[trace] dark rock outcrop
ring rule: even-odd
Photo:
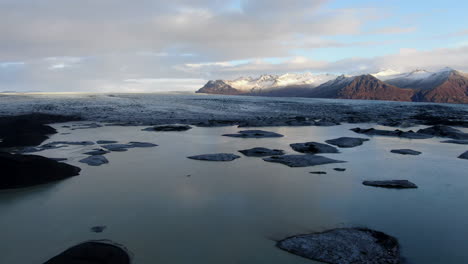
[[[159,146],[156,144],[145,142],[138,142],[132,141],[127,144],[133,148],[146,148]]]
[[[214,154],[206,154],[191,156],[187,157],[190,159],[208,161],[231,161],[240,158],[240,156],[234,154],[226,153],[216,153]]]
[[[83,154],[90,155],[103,155],[111,152],[103,149],[94,149],[94,150],[87,152],[86,152]]]
[[[418,130],[417,132],[421,134],[425,134],[438,137],[445,137],[454,139],[459,140],[468,140],[468,133],[465,133],[457,129],[448,126],[440,125],[436,125],[427,128]]]
[[[93,155],[91,156],[90,156],[80,160],[79,162],[87,164],[90,166],[98,166],[109,163],[109,161],[104,156],[100,155]]]
[[[327,172],[323,171],[313,171],[308,173],[315,174],[321,174],[319,175],[327,174]]]
[[[66,158],[48,158],[54,160],[54,161],[58,161],[59,162],[69,160]]]
[[[124,249],[116,245],[99,241],[89,241],[72,247],[68,249],[56,256],[45,262],[44,264],[130,264],[131,262],[130,256],[128,254]]]
[[[271,156],[284,155],[284,151],[282,150],[275,149],[271,149],[260,147],[255,147],[257,148],[253,148],[244,150],[239,150],[239,152],[247,156],[252,157],[262,157]]]
[[[358,146],[363,144],[363,142],[368,141],[369,141],[369,139],[363,138],[343,137],[342,137],[334,139],[328,140],[325,141],[325,142],[332,145],[335,145],[341,148],[350,148]]]
[[[260,130],[242,130],[244,131],[240,131],[236,134],[223,134],[223,136],[231,137],[248,138],[266,138],[283,137],[283,135],[273,132],[266,131]]]
[[[335,171],[343,172],[347,170],[344,168],[334,168]]]
[[[326,263],[337,264],[362,263],[371,264],[401,264],[400,249],[397,239],[379,231],[361,228],[340,228],[319,233],[315,233],[290,237],[277,242],[276,246],[281,249],[306,258]]]
[[[118,152],[122,152],[126,151],[130,148],[132,148],[132,146],[128,144],[108,144],[106,145],[100,145],[104,148],[110,151]]]
[[[118,152],[122,152],[126,151],[131,148],[142,148],[155,147],[159,145],[157,145],[152,143],[142,142],[130,142],[127,144],[112,144],[102,145],[100,146],[110,151]]]
[[[458,158],[463,159],[467,159],[468,161],[468,151],[467,151],[463,153],[459,156],[458,157]]]
[[[296,151],[302,153],[310,154],[325,153],[339,153],[338,149],[332,146],[326,144],[314,142],[306,142],[304,143],[296,143],[290,144],[291,148]]]
[[[90,228],[91,231],[95,233],[102,233],[106,228],[106,226],[94,226]]]
[[[171,124],[167,125],[160,125],[143,129],[145,131],[167,132],[174,132],[186,131],[192,128],[191,126],[187,125],[180,125],[174,124]]]
[[[407,180],[384,180],[380,181],[363,181],[363,185],[370,186],[386,188],[401,189],[414,188],[418,188],[417,185]]]
[[[48,138],[47,136],[56,133],[56,130],[46,124],[79,120],[81,118],[74,116],[67,116],[43,114],[26,114],[28,115],[10,116],[0,117],[0,137],[2,140],[0,143],[0,148],[18,147],[27,146],[36,146],[40,144]]]
[[[0,166],[1,170],[0,179],[0,189],[18,188],[32,186],[46,183],[66,179],[66,178],[78,175],[81,169],[77,167],[40,156],[32,155],[22,155],[0,152]]]
[[[101,145],[102,144],[113,144],[118,143],[118,141],[110,140],[97,140],[96,143]]]
[[[268,162],[279,163],[286,165],[290,167],[304,167],[313,166],[332,163],[342,163],[346,161],[344,161],[336,160],[321,156],[317,155],[285,155],[281,156],[274,156],[267,158],[262,159]]]
[[[416,139],[426,139],[431,138],[434,136],[428,134],[418,133],[420,132],[417,133],[411,130],[407,131],[404,131],[397,129],[393,131],[389,130],[385,130],[370,128],[366,129],[360,128],[352,128],[354,129],[349,129],[359,134],[364,134],[370,136],[376,136],[374,135],[382,136],[399,137],[403,138]]]
[[[421,152],[409,149],[395,149],[390,151],[393,153],[405,155],[420,155],[421,153]]]

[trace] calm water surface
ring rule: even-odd
[[[97,146],[74,146],[37,153],[49,157],[69,157],[68,163],[81,167],[81,175],[59,182],[26,189],[0,191],[0,231],[2,235],[0,263],[10,264],[41,263],[71,246],[89,239],[110,239],[126,246],[132,252],[135,264],[172,263],[316,263],[275,249],[275,240],[291,235],[319,231],[339,227],[368,227],[385,232],[398,238],[401,244],[404,257],[411,263],[468,263],[468,161],[455,158],[466,150],[466,146],[438,143],[443,139],[414,140],[383,137],[373,137],[361,147],[341,149],[342,153],[324,155],[349,162],[304,168],[290,168],[284,165],[265,162],[260,158],[242,156],[238,150],[254,147],[280,148],[292,153],[289,143],[326,140],[342,136],[362,136],[347,130],[357,125],[344,125],[332,127],[276,127],[263,129],[284,134],[284,139],[246,139],[222,137],[221,134],[239,131],[234,127],[210,128],[194,128],[186,132],[170,132],[160,133],[141,131],[142,127],[107,127],[79,130],[70,130],[59,125],[54,126],[61,132],[71,132],[67,135],[56,134],[48,141],[67,140],[116,140],[122,143],[130,141],[143,141],[159,144],[154,148],[137,148],[124,152],[115,152],[105,155],[111,163],[94,168],[77,161],[85,157],[82,153]],[[369,179],[407,179],[417,184],[420,189],[410,190],[392,190],[362,186],[361,181]],[[190,160],[186,156],[219,152],[236,153],[243,157],[231,162],[213,162]],[[394,148],[409,148],[424,152],[419,156],[406,156],[390,153]],[[91,233],[88,228],[97,225],[107,226],[103,233]],[[318,170],[328,171],[326,175],[315,175],[308,172]],[[335,166],[346,168],[345,172],[334,171]]]

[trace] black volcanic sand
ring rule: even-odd
[[[78,175],[81,169],[77,167],[67,164],[58,162],[58,161],[40,156],[32,155],[26,155],[12,154],[4,152],[0,152],[0,166],[1,170],[0,179],[0,189],[5,189],[26,187],[61,180],[70,177]]]
[[[72,247],[68,249],[56,256],[45,262],[44,264],[130,264],[131,262],[130,257],[126,251],[120,247],[109,243],[105,243],[98,241],[90,241]]]
[[[5,148],[27,146],[35,146],[40,144],[48,138],[47,135],[49,135],[57,133],[55,129],[45,124],[73,121],[77,121],[81,119],[76,116],[68,116],[44,114],[28,114],[26,115],[12,116],[0,117],[0,138],[4,140],[0,144],[0,148]]]

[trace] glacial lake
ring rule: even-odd
[[[98,146],[73,146],[34,153],[48,157],[66,157],[68,163],[82,168],[81,175],[62,181],[30,188],[0,191],[1,264],[42,263],[66,249],[83,241],[95,239],[108,239],[123,245],[131,252],[134,264],[241,263],[318,263],[285,252],[275,247],[275,241],[293,235],[320,231],[340,227],[366,227],[378,230],[398,238],[406,263],[468,263],[468,161],[456,158],[467,149],[465,145],[439,143],[443,138],[415,140],[375,136],[361,146],[341,150],[340,154],[323,155],[348,162],[301,168],[291,168],[281,164],[264,162],[261,158],[243,156],[238,150],[259,147],[283,149],[288,153],[296,153],[289,147],[290,143],[313,141],[319,142],[343,136],[366,137],[348,130],[354,127],[372,127],[364,124],[347,124],[330,127],[275,127],[257,128],[284,134],[283,138],[248,139],[223,137],[223,133],[234,133],[242,129],[236,127],[194,128],[185,132],[156,132],[140,131],[145,127],[129,126],[106,126],[98,128],[73,130],[61,126],[78,123],[53,124],[59,132],[46,141],[116,140],[123,144],[132,141],[150,142],[160,145],[153,148],[134,148],[127,151],[105,154],[110,163],[95,168],[78,162],[85,157],[83,153]],[[407,179],[417,184],[419,189],[395,190],[362,186],[362,180],[380,180],[384,179]],[[215,162],[191,160],[186,156],[219,152],[234,153],[242,158],[229,162]],[[390,149],[409,148],[423,152],[418,156],[409,156],[390,153]],[[102,224],[108,227],[101,233],[92,233],[89,228]],[[312,171],[327,171],[326,175],[309,174]],[[343,172],[335,171],[336,167],[347,169]]]

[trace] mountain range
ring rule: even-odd
[[[309,73],[300,74],[268,75],[263,75],[257,78],[244,77],[233,80],[210,80],[196,93],[238,95],[293,97],[328,98],[403,101],[449,103],[468,103],[468,75],[450,68],[445,68],[435,72],[431,72],[421,69],[405,73],[400,73],[393,70],[387,70],[376,73],[353,76],[326,74],[316,75]]]

